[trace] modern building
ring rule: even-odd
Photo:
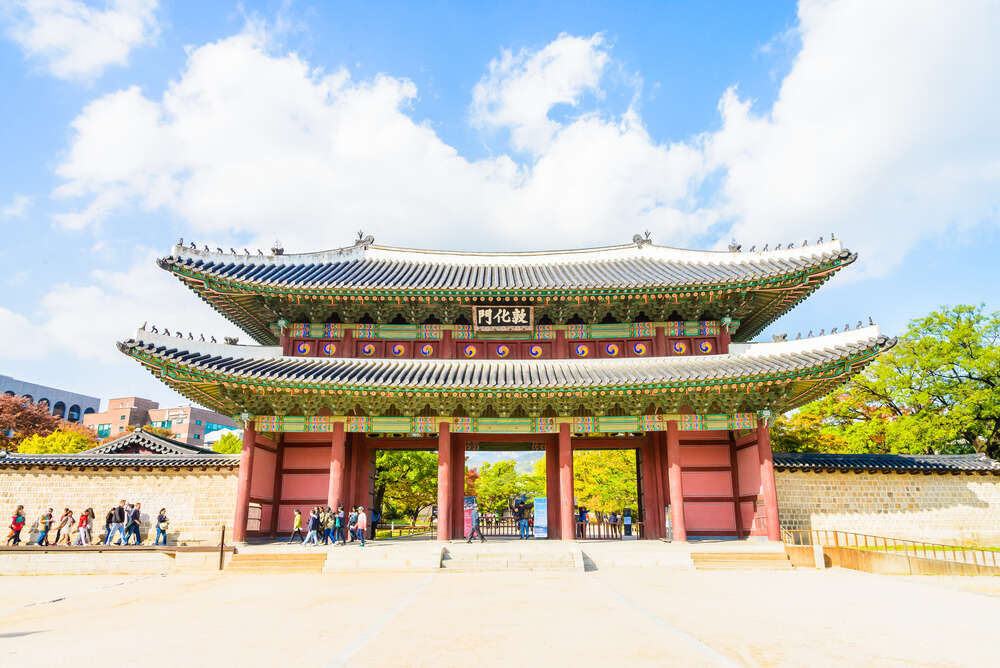
[[[257,342],[250,345],[207,343],[142,329],[118,346],[178,393],[245,423],[234,520],[235,540],[289,529],[295,506],[372,504],[374,457],[378,449],[424,449],[438,452],[438,539],[447,540],[462,534],[464,451],[479,449],[531,449],[546,453],[547,512],[533,519],[551,538],[574,539],[573,450],[633,448],[639,456],[639,534],[647,538],[702,536],[781,539],[769,425],[773,416],[795,408],[836,388],[895,343],[872,324],[794,340],[750,343],[761,331],[857,258],[837,241],[759,252],[702,252],[660,247],[637,235],[632,244],[585,250],[499,254],[424,251],[377,246],[367,237],[351,247],[298,255],[245,256],[210,253],[178,245],[158,263]]]
[[[22,396],[36,403],[44,403],[49,406],[51,414],[71,422],[80,422],[82,417],[98,411],[100,406],[99,398],[20,380],[4,375],[0,375],[0,393],[15,396]]]
[[[206,436],[214,431],[239,426],[232,419],[209,410],[192,406],[184,406],[161,409],[157,402],[137,397],[110,398],[107,410],[85,416],[84,425],[94,430],[100,438],[127,433],[130,427],[151,426],[170,430],[173,438],[190,445],[202,445]]]

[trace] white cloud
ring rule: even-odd
[[[32,198],[22,194],[16,194],[7,205],[0,208],[0,219],[14,219],[21,218],[26,214],[28,209],[32,202]]]
[[[768,112],[757,112],[732,89],[719,101],[724,127],[709,138],[708,159],[724,172],[719,211],[735,220],[731,233],[747,245],[754,242],[785,243],[835,232],[853,249],[862,250],[861,263],[871,274],[890,270],[918,240],[950,233],[958,227],[997,222],[1000,186],[1000,125],[995,121],[1000,99],[1000,43],[995,38],[995,27],[1000,24],[1000,5],[994,2],[883,2],[806,0],[800,3],[798,28],[802,46],[780,88],[778,99]]]
[[[587,92],[600,93],[600,80],[610,58],[601,33],[584,39],[563,34],[539,51],[523,49],[516,54],[509,50],[502,50],[501,57],[490,62],[489,71],[473,89],[472,121],[479,127],[509,128],[515,149],[537,153],[546,149],[561,125],[549,117],[549,112],[557,104],[577,105],[582,95]]]
[[[13,20],[6,34],[20,45],[26,56],[42,61],[50,74],[59,78],[88,80],[98,77],[110,65],[126,65],[129,55],[135,48],[152,42],[159,33],[156,17],[157,0],[108,0],[104,9],[98,9],[78,0],[15,0],[12,12]]]
[[[422,246],[512,247],[575,246],[612,240],[626,242],[642,225],[656,226],[659,240],[682,240],[694,230],[683,212],[692,175],[702,168],[700,153],[688,147],[655,144],[633,111],[609,120],[588,114],[559,125],[534,165],[520,165],[507,155],[470,162],[407,112],[418,91],[412,82],[385,75],[355,82],[347,70],[321,73],[293,54],[274,55],[258,29],[191,50],[185,70],[156,101],[134,87],[96,99],[73,121],[74,138],[57,172],[65,180],[56,195],[85,198],[83,208],[56,218],[72,228],[94,224],[132,202],[147,210],[165,209],[183,217],[194,229],[193,237],[213,244],[243,233],[266,245],[278,234],[291,250],[348,244],[358,227],[375,233],[381,242]],[[539,109],[554,102],[543,90]],[[566,79],[579,81],[575,69],[567,68]],[[589,49],[598,50],[600,39],[591,37]],[[559,79],[550,70],[547,81]]]
[[[199,334],[214,335],[221,341],[223,336],[245,336],[204,304],[184,298],[184,290],[177,280],[154,264],[155,252],[142,248],[134,264],[121,271],[96,270],[79,282],[55,284],[42,298],[35,311],[28,316],[0,307],[0,329],[8,339],[23,344],[0,347],[0,360],[18,361],[46,359],[70,355],[82,364],[100,363],[104,373],[113,373],[115,368],[127,370],[130,363],[114,346],[114,342],[124,340],[143,322],[169,328],[173,333],[177,327]]]

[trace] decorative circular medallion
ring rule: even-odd
[[[331,342],[327,343],[323,346],[323,351],[324,355],[329,356],[333,356],[336,352],[336,344]]]
[[[466,358],[470,358],[475,357],[477,353],[477,349],[475,345],[471,344],[467,344],[464,348],[463,352]]]
[[[538,345],[532,345],[529,349],[529,355],[533,358],[537,358],[541,357],[542,353],[542,347]]]
[[[672,347],[675,354],[683,355],[687,353],[687,344],[682,341],[675,341]]]
[[[702,353],[707,354],[711,353],[713,350],[713,346],[711,342],[706,340],[699,343],[699,348]]]
[[[510,352],[510,348],[504,344],[499,344],[496,349],[496,354],[501,358],[505,358],[509,356]]]
[[[614,343],[610,343],[606,345],[605,350],[606,354],[610,357],[615,357],[619,355],[620,350],[618,345]]]
[[[361,347],[361,351],[364,356],[370,356],[374,355],[375,351],[375,345],[372,343],[366,343]]]
[[[420,354],[424,357],[429,357],[434,354],[434,349],[432,344],[426,343],[421,346],[420,350]]]
[[[636,342],[633,346],[633,351],[636,356],[642,356],[646,355],[647,351],[647,345],[641,342]]]
[[[405,352],[405,347],[402,343],[398,343],[393,345],[391,350],[393,355],[394,356],[398,357],[402,356]]]
[[[575,352],[578,357],[584,357],[588,356],[589,352],[588,346],[584,344],[578,344],[575,348]]]
[[[296,349],[297,354],[302,355],[308,355],[310,350],[310,345],[306,342],[301,342],[297,344]]]

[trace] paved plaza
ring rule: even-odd
[[[706,572],[669,568],[609,567],[583,572],[383,573],[292,575],[181,574],[142,576],[8,577],[0,579],[0,664],[30,667],[64,660],[78,666],[135,665],[150,666],[270,666],[274,665],[357,666],[703,665],[800,666],[995,665],[995,620],[1000,618],[1000,578],[884,577],[844,570],[732,571]]]

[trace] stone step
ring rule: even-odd
[[[570,571],[582,569],[582,557],[578,549],[574,551],[568,548],[564,550],[517,550],[499,549],[482,546],[449,546],[443,552],[440,564],[441,568],[448,571],[498,571],[511,570],[532,571],[536,570],[559,571]]]
[[[789,570],[794,567],[786,554],[773,552],[736,552],[702,553],[695,552],[690,555],[694,566],[698,570]]]
[[[226,568],[227,571],[238,573],[317,573],[322,572],[326,559],[326,553],[309,554],[265,553],[242,554],[236,553],[232,558]]]

